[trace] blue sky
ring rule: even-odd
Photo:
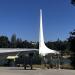
[[[60,40],[64,40],[68,38],[69,36],[69,32],[73,30],[74,28],[75,30],[75,7],[70,4],[70,0],[0,0],[0,35],[4,35],[9,37],[10,38],[14,32],[17,36],[18,37],[24,39],[22,40],[34,41],[38,41],[39,35],[39,19],[40,7],[43,11],[43,19],[44,31],[45,41],[49,41],[47,40],[53,41],[58,39],[59,38]]]

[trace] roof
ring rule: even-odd
[[[32,51],[30,52],[34,51],[38,51],[38,49],[32,49],[28,48],[30,49],[26,48],[0,48],[0,53],[4,53],[17,52],[27,52]]]

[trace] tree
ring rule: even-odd
[[[8,37],[4,36],[0,36],[0,48],[8,48],[9,46],[9,42]]]
[[[25,48],[34,48],[33,44],[29,42],[26,40],[22,42],[22,47]]]
[[[39,42],[36,42],[35,47],[33,48],[39,49]]]
[[[22,44],[22,39],[21,38],[17,38],[16,43],[16,47],[18,48],[22,48],[23,47]]]
[[[75,5],[75,0],[71,0],[71,4]]]
[[[68,41],[70,44],[70,51],[72,52],[71,57],[71,62],[72,60],[71,64],[74,68],[75,70],[75,31],[74,29],[71,33],[70,31],[70,38],[69,36]]]
[[[11,48],[16,48],[16,34],[13,34],[11,38]]]
[[[62,51],[62,52],[66,50],[68,45],[68,42],[66,41],[62,41],[58,39],[57,41],[49,42],[51,41],[46,42],[47,47],[48,47],[54,50]]]

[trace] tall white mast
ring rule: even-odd
[[[40,53],[43,57],[44,56],[50,53],[60,53],[54,50],[52,50],[48,48],[47,48],[44,42],[44,40],[43,29],[42,16],[42,9],[40,9],[40,28],[39,41],[39,55]]]
[[[40,48],[43,44],[44,46],[44,40],[43,29],[42,16],[42,10],[40,8],[40,28],[39,41],[39,46]]]

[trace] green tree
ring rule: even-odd
[[[71,0],[71,2],[74,6],[75,4],[75,0]]]
[[[39,42],[36,42],[35,47],[33,48],[39,49]]]
[[[34,48],[33,44],[29,42],[26,40],[22,42],[22,47],[25,48]]]
[[[62,41],[58,39],[57,41],[49,42],[51,41],[46,42],[46,45],[50,48],[54,50],[61,51],[62,52],[66,50],[67,49],[68,43],[67,41]]]
[[[16,48],[16,34],[13,34],[11,38],[11,48]]]
[[[22,44],[22,39],[21,38],[17,38],[16,43],[16,47],[18,48],[22,48],[23,47]]]
[[[75,31],[74,29],[71,33],[70,31],[70,38],[69,36],[68,41],[70,44],[70,51],[72,52],[71,57],[71,62],[72,60],[71,64],[74,68],[75,70]]]
[[[9,42],[8,37],[4,36],[0,36],[0,48],[8,48],[9,46]]]

